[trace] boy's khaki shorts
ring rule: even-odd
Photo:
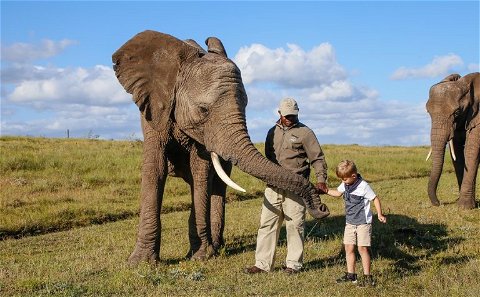
[[[370,224],[353,225],[347,223],[345,227],[343,244],[350,244],[360,246],[365,246],[370,247],[371,243],[372,225]]]

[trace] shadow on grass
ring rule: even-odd
[[[134,212],[126,210],[113,213],[106,213],[89,209],[85,210],[84,209],[72,210],[66,209],[68,210],[62,210],[54,215],[59,219],[53,224],[42,224],[40,223],[24,226],[20,229],[11,230],[0,228],[0,241],[8,239],[19,239],[31,236],[37,236],[45,234],[64,231],[94,225],[98,225],[129,219],[133,217],[138,216],[138,212]]]
[[[8,229],[0,227],[0,241],[8,239],[20,239],[25,237],[42,235],[50,233],[58,232],[95,225],[115,222],[139,217],[139,210],[131,211],[126,210],[109,213],[98,212],[91,209],[80,209],[76,210],[65,210],[55,214],[60,219],[54,223],[49,225],[36,222],[26,226],[20,226],[12,229]],[[245,201],[255,199],[263,195],[263,191],[257,191],[252,193],[229,193],[226,198],[226,203],[238,201]],[[191,206],[191,202],[184,202],[178,201],[169,205],[162,205],[161,214],[165,214],[190,210]],[[15,200],[10,207],[22,207],[25,203],[20,200]]]
[[[442,206],[443,205],[457,205],[458,203],[458,199],[454,200],[456,201],[444,202],[440,202]],[[472,209],[476,209],[480,208],[480,200],[475,200],[474,204],[475,204],[474,208]]]
[[[387,224],[383,224],[374,218],[371,251],[372,259],[380,258],[393,260],[392,271],[400,275],[416,275],[422,270],[420,261],[431,258],[451,246],[461,243],[464,239],[460,237],[453,238],[448,237],[447,226],[443,224],[422,224],[415,219],[404,215],[389,214]],[[305,231],[306,239],[320,242],[332,240],[339,237],[343,238],[345,216],[331,216],[317,223],[315,220],[306,222]],[[227,255],[231,255],[255,250],[256,242],[256,234],[235,237],[225,248]],[[346,265],[344,249],[340,248],[339,252],[328,257],[314,260],[305,263],[305,270],[314,270],[337,265]],[[466,256],[460,255],[441,259],[442,263],[449,264],[462,263],[469,260]],[[280,231],[279,242],[286,242],[286,230],[284,225]],[[360,261],[357,250],[357,261]]]
[[[388,217],[388,224],[383,224],[374,218],[372,236],[372,246],[371,251],[372,259],[379,258],[394,260],[393,271],[402,275],[408,275],[417,274],[421,269],[420,260],[429,258],[445,250],[450,246],[460,244],[464,239],[460,237],[452,238],[448,238],[447,226],[443,224],[422,224],[415,219],[404,215],[390,214]],[[312,230],[309,238],[315,240],[328,240],[339,235],[342,239],[345,222],[345,216],[336,216],[328,218],[319,226]],[[310,269],[318,269],[334,265],[341,263],[345,264],[345,254],[343,248],[340,253],[331,256],[325,259],[319,259],[306,263]],[[468,261],[464,256],[459,255],[458,257],[451,257],[441,260],[450,264]],[[306,223],[306,232],[315,226],[315,221]],[[359,259],[357,250],[357,261]]]
[[[228,240],[232,242],[228,244],[224,247],[225,253],[226,256],[233,255],[243,253],[249,251],[255,250],[256,246],[256,234],[248,234],[250,235],[234,236],[232,240]]]

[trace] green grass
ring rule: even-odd
[[[447,161],[439,188],[439,196],[444,205],[432,207],[426,194],[430,162],[425,162],[428,147],[377,147],[323,145],[329,168],[329,186],[336,186],[338,182],[334,175],[334,167],[342,158],[354,159],[363,175],[381,198],[388,220],[386,225],[374,222],[372,271],[379,281],[376,288],[358,289],[349,285],[338,285],[333,281],[346,270],[341,241],[344,223],[343,206],[341,199],[323,196],[331,211],[331,216],[317,224],[309,216],[307,221],[305,251],[305,272],[290,277],[278,270],[264,275],[245,275],[242,268],[254,264],[255,239],[259,221],[264,183],[234,168],[232,178],[248,191],[243,195],[229,189],[225,231],[226,245],[219,257],[203,262],[185,261],[183,257],[188,251],[188,221],[190,202],[188,188],[180,179],[168,179],[164,204],[161,262],[156,268],[144,265],[134,268],[127,267],[126,259],[132,250],[137,232],[142,142],[2,137],[0,167],[0,296],[156,296],[160,295],[217,296],[362,296],[366,295],[381,296],[396,294],[403,296],[477,296],[480,289],[480,210],[462,211],[457,208],[455,201],[458,192],[451,164]],[[277,266],[281,265],[286,253],[285,233],[283,229],[277,254]]]

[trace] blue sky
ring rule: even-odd
[[[98,137],[102,139],[142,139],[138,109],[116,79],[112,70],[111,55],[124,43],[136,34],[147,29],[163,32],[181,39],[194,39],[203,46],[206,37],[215,36],[221,39],[229,56],[240,68],[249,100],[247,111],[247,125],[253,142],[263,142],[267,131],[277,119],[277,106],[280,99],[287,96],[296,98],[300,107],[300,120],[313,129],[321,144],[402,145],[429,145],[430,120],[425,108],[429,87],[451,73],[467,74],[479,70],[479,1],[311,1],[303,2],[273,1],[258,2],[250,1],[177,1],[173,2],[147,1],[1,1],[1,135],[21,135],[51,137],[65,137],[68,128],[72,137]]]

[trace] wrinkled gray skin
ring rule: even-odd
[[[429,93],[429,99],[426,106],[432,120],[431,136],[432,158],[432,168],[428,185],[428,194],[432,204],[436,206],[440,204],[436,194],[438,184],[442,171],[446,145],[450,139],[453,139],[456,162],[452,159],[460,191],[457,203],[460,208],[469,209],[475,208],[475,186],[479,163],[480,153],[480,118],[479,114],[480,102],[480,74],[477,72],[462,76],[455,74],[449,75],[439,83],[432,86]]]
[[[189,172],[193,181],[192,189],[193,205],[191,220],[195,226],[194,237],[198,237],[199,246],[191,243],[191,253],[201,258],[208,254],[213,248],[214,243],[210,233],[212,228],[208,205],[213,203],[209,200],[210,187],[219,200],[223,202],[225,190],[214,181],[210,184],[209,180],[217,178],[211,171],[211,162],[207,154],[214,151],[223,159],[236,165],[242,170],[258,178],[271,185],[294,192],[306,199],[318,198],[315,188],[309,181],[267,160],[253,145],[248,134],[245,117],[245,109],[248,101],[239,70],[235,64],[227,58],[223,45],[217,38],[207,38],[208,53],[191,40],[184,42],[169,35],[153,31],[145,31],[136,35],[113,54],[112,59],[117,78],[127,92],[131,93],[142,115],[142,126],[144,137],[144,144],[142,174],[140,220],[136,246],[129,258],[130,264],[136,264],[141,261],[155,263],[159,260],[161,233],[161,207],[165,183],[168,172]],[[173,171],[169,163],[179,169]],[[219,216],[223,218],[223,207]],[[222,224],[222,219],[216,219]]]

